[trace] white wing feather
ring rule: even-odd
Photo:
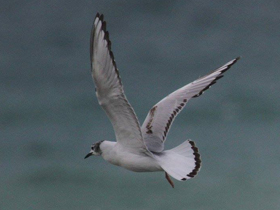
[[[135,148],[139,150],[139,148],[146,148],[143,140],[139,123],[134,111],[126,98],[118,71],[111,48],[111,43],[109,39],[109,35],[106,29],[106,23],[103,19],[103,15],[96,14],[91,34],[91,42],[90,53],[92,72],[92,76],[94,80],[96,89],[96,94],[99,102],[109,118],[113,126],[115,133],[117,142],[126,147]]]
[[[192,98],[199,96],[219,79],[224,76],[222,74],[232,66],[239,58],[236,58],[213,72],[205,76],[200,78],[189,84],[175,91],[163,99],[155,105],[153,107],[149,112],[141,128],[144,141],[149,150],[155,152],[159,152],[163,151],[164,147],[164,142],[166,138],[173,121],[177,115],[184,107],[188,101]]]

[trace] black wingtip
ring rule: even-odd
[[[104,17],[104,15],[102,13],[99,17],[99,18],[103,23]]]
[[[220,71],[223,73],[227,71],[227,70],[231,68],[231,66],[235,64],[237,61],[241,59],[241,56],[238,56],[238,57],[234,59],[232,63],[228,65],[228,68],[224,69],[226,70]]]
[[[105,32],[104,39],[107,41],[109,41],[109,35],[108,31],[103,31]]]
[[[238,57],[234,59],[234,61],[230,66],[234,64],[239,60],[241,59],[241,56],[238,56]]]
[[[106,31],[106,21],[103,21],[102,25],[102,29],[105,33]]]

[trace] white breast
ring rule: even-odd
[[[121,145],[117,143],[113,142],[110,142],[106,141],[108,142],[103,142],[101,146],[102,153],[102,157],[107,161],[115,165],[120,166],[129,170],[137,172],[144,172],[161,171],[163,170],[154,158],[151,157],[144,153],[129,150]]]

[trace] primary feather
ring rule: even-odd
[[[123,87],[111,48],[111,43],[109,39],[109,34],[106,30],[106,23],[103,19],[103,15],[97,14],[93,25],[91,37],[91,47],[90,54],[92,70],[92,74],[95,84],[96,93],[99,103],[106,113],[112,123],[115,133],[117,142],[126,147],[137,148],[145,148],[139,123],[135,113],[128,101],[124,93]]]
[[[211,87],[211,85],[215,84],[217,80],[223,77],[223,73],[227,71],[240,57],[232,60],[224,65],[213,72],[205,76],[200,78],[189,84],[175,91],[163,99],[155,105],[153,107],[149,112],[141,128],[142,134],[144,138],[144,141],[149,150],[155,152],[160,152],[164,150],[164,143],[166,139],[168,133],[175,118],[181,111],[185,106],[188,101],[192,98],[200,96],[203,92]]]
[[[91,33],[90,52],[92,75],[95,85],[96,93],[99,103],[106,113],[110,120],[114,129],[117,142],[108,141],[106,140],[95,143],[86,158],[92,155],[100,155],[107,161],[111,163],[125,168],[129,170],[138,172],[157,171],[165,171],[167,179],[172,186],[174,186],[168,175],[169,174],[176,179],[184,181],[193,177],[197,174],[201,166],[201,161],[199,152],[193,141],[189,140],[170,150],[164,150],[164,143],[170,128],[175,118],[185,106],[187,102],[191,99],[199,96],[219,79],[223,76],[222,74],[230,68],[239,58],[233,60],[211,73],[175,91],[153,106],[149,112],[141,128],[140,127],[136,114],[126,98],[115,60],[111,48],[111,43],[109,39],[109,34],[106,28],[106,23],[103,19],[103,15],[96,14]]]

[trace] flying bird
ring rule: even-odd
[[[90,54],[92,75],[95,85],[96,94],[99,103],[111,121],[115,133],[116,141],[111,141],[103,140],[92,144],[90,152],[84,157],[87,158],[92,155],[101,156],[110,163],[136,172],[150,172],[161,171],[165,172],[165,177],[174,189],[174,184],[169,175],[178,180],[183,181],[195,177],[199,171],[201,166],[201,159],[198,149],[193,141],[187,140],[175,148],[168,150],[164,150],[164,145],[170,128],[175,118],[182,110],[190,99],[198,97],[206,90],[216,83],[231,66],[236,63],[239,57],[230,61],[221,67],[209,74],[194,81],[175,91],[164,98],[151,108],[144,122],[141,127],[132,107],[126,98],[118,69],[111,48],[111,44],[103,15],[97,13],[92,27],[90,45]]]

